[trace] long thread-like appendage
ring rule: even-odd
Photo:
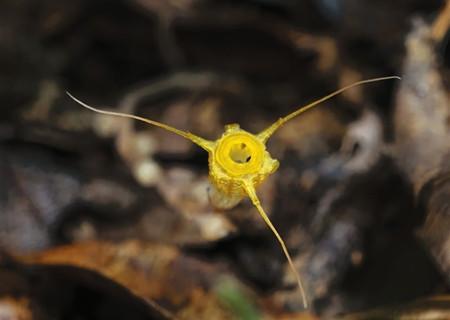
[[[273,135],[273,133],[288,121],[306,111],[329,99],[347,90],[357,86],[369,83],[381,81],[394,79],[401,80],[400,76],[389,76],[385,77],[382,77],[364,80],[353,83],[331,93],[311,103],[301,107],[286,116],[279,119],[274,123],[270,126],[257,135],[264,143]]]
[[[205,139],[188,132],[183,131],[162,123],[135,115],[118,112],[102,110],[91,106],[83,102],[76,98],[68,92],[66,92],[69,97],[82,106],[90,110],[101,114],[119,117],[133,119],[144,122],[151,125],[158,127],[176,134],[185,138],[189,140],[198,145],[204,149],[209,152],[213,150],[214,143]]]
[[[308,308],[308,303],[306,295],[300,276],[293,263],[292,259],[286,246],[283,240],[265,212],[261,205],[260,201],[257,195],[254,187],[251,181],[243,181],[244,187],[250,199],[267,225],[271,230],[277,239],[281,246],[285,256],[287,258],[290,268],[294,274],[296,278],[302,297],[303,304],[305,308]]]

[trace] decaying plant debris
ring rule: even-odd
[[[326,318],[371,319],[398,318],[439,319],[450,313],[450,169],[449,38],[450,1],[266,1],[184,1],[124,0],[112,2],[82,0],[69,3],[51,0],[37,2],[5,0],[0,7],[0,319],[311,319]],[[64,94],[66,90],[96,106],[142,115],[215,141],[227,123],[238,123],[249,132],[257,132],[295,108],[360,79],[399,74],[401,82],[386,82],[355,88],[292,121],[274,136],[267,147],[282,167],[257,190],[265,209],[284,238],[305,284],[312,307],[305,311],[293,278],[275,240],[248,200],[228,212],[215,209],[208,200],[207,155],[187,141],[163,131],[134,122],[96,115],[77,106]]]

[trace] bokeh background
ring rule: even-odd
[[[358,0],[219,0],[123,0],[111,1],[1,0],[0,5],[0,319],[397,319],[406,315],[421,319],[450,319],[450,164],[449,44],[450,2],[441,0],[362,1]],[[258,190],[262,203],[288,245],[307,290],[311,308],[304,311],[299,291],[276,240],[247,199],[229,211],[216,210],[208,200],[207,153],[172,133],[131,121],[99,115],[81,107],[65,94],[66,90],[92,106],[145,116],[213,140],[221,136],[225,124],[239,123],[243,129],[257,133],[284,114],[357,80],[390,75],[401,75],[402,81],[390,80],[354,88],[291,121],[270,140],[267,148],[282,165]]]

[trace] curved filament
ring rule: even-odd
[[[162,123],[135,115],[118,112],[102,110],[91,106],[87,104],[76,98],[68,92],[66,93],[69,97],[82,106],[88,109],[97,113],[107,115],[125,118],[134,119],[158,127],[176,134],[185,138],[191,141],[204,149],[209,152],[212,151],[214,143],[188,132],[183,131]]]
[[[290,268],[294,274],[296,278],[302,297],[303,304],[305,309],[308,308],[308,304],[305,291],[299,274],[294,265],[291,257],[283,239],[281,237],[262,207],[259,199],[257,195],[254,187],[251,181],[244,180],[243,182],[244,188],[247,193],[253,204],[257,209],[260,215],[271,230],[277,239],[284,253],[284,254],[288,261]]]
[[[401,80],[400,76],[389,76],[385,77],[382,77],[364,80],[353,83],[335,91],[311,103],[301,107],[286,116],[279,119],[274,123],[270,126],[257,135],[264,143],[273,135],[273,133],[288,121],[306,111],[331,98],[347,90],[357,86],[369,83],[387,80],[394,79]]]

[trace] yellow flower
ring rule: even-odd
[[[211,194],[211,200],[215,206],[225,209],[235,206],[246,196],[248,196],[269,228],[274,234],[280,244],[292,271],[295,275],[302,297],[304,308],[309,307],[300,276],[293,263],[288,250],[283,240],[265,212],[256,193],[256,189],[268,176],[276,171],[279,166],[279,162],[271,157],[266,148],[267,141],[273,133],[288,121],[322,102],[331,98],[350,88],[367,83],[391,79],[401,79],[396,76],[390,76],[360,81],[342,88],[322,98],[302,107],[280,119],[258,134],[253,134],[241,129],[238,124],[227,125],[222,136],[217,141],[210,141],[190,133],[172,127],[162,123],[134,115],[97,109],[86,104],[67,93],[72,99],[81,105],[95,112],[107,115],[129,118],[137,120],[159,127],[188,139],[208,152],[209,156],[209,178],[214,189]]]

